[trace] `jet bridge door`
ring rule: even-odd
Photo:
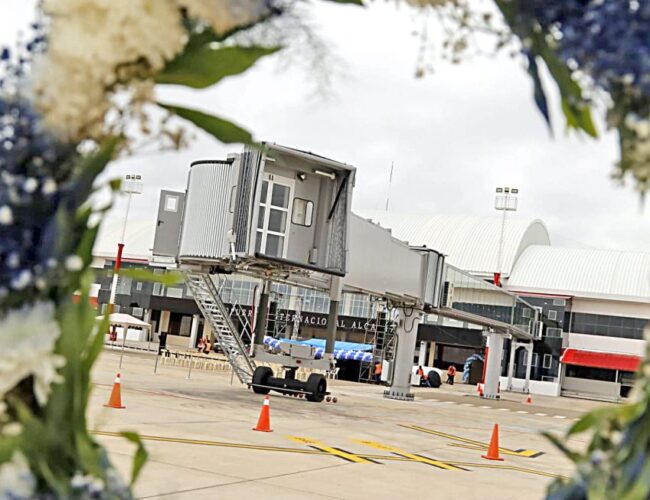
[[[294,188],[294,183],[293,179],[270,173],[265,173],[261,189],[260,199],[258,207],[258,216],[256,234],[256,244],[255,251],[263,255],[278,258],[286,258],[290,225],[292,217],[292,204]]]

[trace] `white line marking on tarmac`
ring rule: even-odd
[[[468,406],[466,407],[475,406],[471,403],[461,403],[461,406]]]
[[[535,413],[536,416],[547,416],[547,414],[545,413]]]
[[[499,411],[509,411],[509,409],[507,408],[498,408]]]
[[[481,406],[478,408],[485,409],[490,409],[493,407],[489,406]]]
[[[522,414],[526,414],[529,412],[524,410],[520,410],[515,413]]]
[[[558,415],[556,415],[552,418],[562,419],[566,419],[566,416]]]

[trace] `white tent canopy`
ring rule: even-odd
[[[116,326],[118,339],[123,338],[123,332],[127,330],[127,340],[132,340],[141,341],[146,340],[150,337],[151,328],[150,324],[135,317],[124,313],[112,313],[109,317],[109,326]],[[97,319],[102,319],[105,317],[103,316],[97,316]],[[143,332],[141,330],[146,330],[146,334]],[[128,330],[134,329],[132,332]]]

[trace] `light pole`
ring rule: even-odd
[[[113,311],[117,286],[118,276],[121,266],[122,257],[124,246],[125,234],[132,196],[134,194],[141,194],[143,186],[142,177],[138,174],[127,174],[122,183],[122,192],[128,195],[127,207],[126,211],[120,240],[117,242],[118,247],[116,260],[114,266],[114,270],[108,307],[109,316]],[[124,338],[126,338],[126,332],[124,332]]]
[[[517,196],[519,191],[517,188],[503,187],[496,187],[495,205],[495,209],[501,211],[502,211],[502,217],[498,250],[497,269],[494,273],[494,284],[497,286],[502,286],[501,279],[502,270],[503,250],[507,212],[517,210],[517,204],[518,200]]]

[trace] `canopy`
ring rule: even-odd
[[[561,358],[561,363],[573,365],[631,372],[635,372],[638,368],[642,359],[637,356],[612,353],[589,351],[567,348],[564,352]]]
[[[334,358],[344,360],[354,360],[367,362],[371,362],[373,358],[371,351],[373,345],[337,341],[335,343]],[[315,348],[315,356],[317,359],[322,358],[325,350],[325,339],[312,339],[303,341],[286,339],[277,339],[267,336],[264,339],[264,344],[277,349],[282,342],[304,345],[309,345]]]
[[[109,317],[109,324],[114,325],[141,328],[150,330],[152,325],[135,317],[127,314],[121,313],[112,313]],[[105,318],[102,314],[101,316],[97,316],[97,319],[101,320]]]

